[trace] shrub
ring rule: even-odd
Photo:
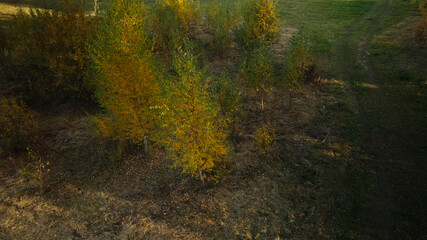
[[[50,162],[45,160],[41,156],[38,151],[34,150],[30,147],[27,147],[27,153],[31,161],[31,165],[28,169],[26,168],[19,171],[23,175],[27,175],[35,179],[39,182],[39,187],[41,191],[44,187],[46,175],[50,172]]]
[[[37,118],[37,114],[31,110],[22,102],[18,102],[12,99],[8,99],[3,97],[4,98],[0,98],[0,152],[10,152],[16,150],[20,150],[23,146],[29,142],[32,135],[36,132],[38,128],[36,118]]]
[[[226,122],[219,114],[219,106],[212,101],[208,83],[202,74],[196,67],[196,60],[188,46],[188,40],[185,40],[184,48],[179,46],[174,54],[173,66],[175,73],[173,80],[166,86],[165,97],[164,111],[162,115],[162,134],[159,138],[159,142],[165,146],[170,153],[174,162],[174,166],[182,168],[183,173],[190,174],[194,177],[199,177],[202,182],[213,172],[214,167],[224,162],[228,149],[226,143]]]
[[[289,106],[291,107],[292,102],[292,98],[293,92],[299,89],[303,85],[304,81],[308,79],[313,74],[314,68],[314,64],[313,57],[309,51],[308,46],[305,40],[300,36],[292,38],[289,48],[285,57],[285,62],[284,67],[285,71],[282,79],[281,86],[289,90]]]
[[[7,61],[8,77],[15,81],[21,81],[24,85],[26,96],[36,97],[40,97],[46,100],[59,97],[63,97],[65,92],[75,97],[90,92],[89,86],[85,81],[85,72],[88,66],[88,61],[87,57],[88,51],[88,41],[92,35],[94,22],[86,17],[83,9],[71,4],[65,4],[62,11],[46,10],[30,10],[30,14],[20,11],[11,21],[7,33],[8,39],[7,46],[9,54]]]
[[[244,48],[250,50],[257,46],[261,45],[270,44],[278,40],[279,34],[279,27],[280,23],[278,13],[276,9],[276,5],[270,0],[257,0],[250,2],[246,12],[243,14],[244,20],[238,31],[238,37],[240,45]]]
[[[231,4],[222,4],[217,1],[213,1],[210,6],[208,10],[208,18],[207,18],[210,29],[211,28],[214,38],[214,42],[213,46],[216,51],[226,56],[230,50],[230,46],[233,41],[233,30],[236,26],[239,20],[239,15],[236,9],[231,6]]]
[[[225,116],[229,124],[230,128],[230,133],[231,137],[234,137],[236,133],[236,129],[235,120],[243,110],[242,99],[242,94],[238,89],[235,82],[226,71],[221,76],[215,83],[215,88],[221,113]]]
[[[95,123],[99,132],[113,139],[123,141],[128,139],[139,144],[148,135],[152,134],[157,116],[155,108],[156,104],[156,96],[160,91],[154,70],[152,55],[152,44],[148,37],[145,21],[144,7],[139,0],[117,0],[112,2],[91,46],[91,57],[93,64],[93,82],[96,88],[95,94],[101,105],[106,111],[105,115],[94,118]]]
[[[417,44],[422,45],[425,43],[426,39],[425,34],[426,36],[427,28],[427,0],[413,0],[414,3],[418,4],[418,8],[420,11],[422,15],[421,19],[416,24],[414,27],[414,34],[415,40]]]
[[[261,110],[264,110],[265,100],[272,87],[273,80],[274,74],[274,66],[272,58],[268,48],[264,47],[261,47],[256,49],[247,56],[242,62],[240,69],[240,78],[249,89],[251,93],[260,98],[261,102]]]
[[[254,142],[253,142],[257,151],[263,156],[269,158],[271,155],[271,153],[274,148],[274,139],[276,136],[275,130],[272,126],[268,124],[265,124],[256,130]]]

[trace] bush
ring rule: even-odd
[[[39,182],[39,186],[40,190],[42,190],[45,184],[46,177],[47,175],[50,171],[50,162],[46,160],[43,159],[43,158],[38,151],[34,150],[30,147],[27,147],[27,154],[31,161],[31,164],[29,168],[26,168],[19,171],[22,175],[27,175],[35,179]]]
[[[4,98],[0,98],[0,153],[3,152],[9,153],[15,150],[21,150],[27,144],[31,141],[31,139],[36,132],[38,127],[36,119],[37,118],[37,114],[29,109],[23,102],[18,102],[12,99],[8,99],[3,97]]]
[[[252,49],[258,46],[266,45],[276,42],[279,36],[279,24],[280,26],[279,16],[274,3],[270,0],[258,0],[250,2],[246,12],[243,14],[244,20],[238,31],[238,40],[240,46],[250,51]]]
[[[298,90],[309,77],[312,77],[315,66],[314,65],[314,60],[308,48],[307,42],[301,36],[297,36],[292,39],[285,57],[284,70],[285,68],[284,75],[280,84],[282,88],[286,88],[290,91],[289,100],[290,107],[292,103],[292,95],[294,91]]]
[[[54,98],[63,97],[65,93],[70,94],[74,97],[86,94],[90,91],[89,87],[85,81],[85,72],[88,66],[88,41],[92,35],[94,22],[86,17],[83,9],[73,4],[66,4],[62,11],[46,10],[31,10],[29,14],[21,11],[12,19],[6,34],[8,40],[6,45],[8,54],[7,63],[7,74],[10,80],[19,81],[23,83],[25,90],[26,96],[35,97],[47,100]]]
[[[260,47],[251,52],[246,58],[242,61],[240,69],[240,78],[249,89],[250,92],[256,96],[261,99],[261,110],[265,109],[264,108],[265,102],[264,102],[267,96],[271,90],[274,76],[274,66],[273,59],[270,53],[268,48],[264,47]]]

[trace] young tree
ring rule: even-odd
[[[289,91],[289,110],[292,106],[292,101],[293,93],[301,87],[305,81],[313,71],[314,67],[313,57],[308,50],[307,44],[301,36],[293,37],[285,58],[285,62],[284,66],[285,72],[281,84],[283,88],[287,88]]]
[[[111,2],[105,19],[98,31],[91,48],[91,57],[94,67],[94,83],[96,87],[96,95],[101,105],[106,111],[106,116],[95,118],[99,131],[107,136],[120,140],[129,140],[139,143],[142,139],[146,145],[146,137],[153,134],[154,124],[157,118],[156,109],[156,97],[160,90],[153,67],[152,60],[151,44],[147,35],[145,27],[144,7],[141,1],[135,0],[116,0]]]
[[[278,12],[274,3],[270,0],[257,0],[250,3],[251,4],[247,11],[244,15],[244,22],[239,31],[240,37],[240,41],[243,46],[250,49],[260,45],[270,44],[276,42],[279,36],[279,26],[280,24]]]
[[[153,37],[155,40],[155,50],[164,53],[165,57],[169,60],[172,51],[170,49],[170,43],[173,42],[178,34],[180,39],[184,34],[188,34],[190,29],[189,27],[190,23],[194,21],[198,14],[197,6],[193,0],[158,0],[152,7],[148,21]]]
[[[220,78],[215,81],[215,88],[216,94],[220,109],[221,114],[226,118],[230,128],[230,137],[235,139],[237,130],[236,127],[236,120],[243,110],[242,97],[241,93],[238,89],[236,81],[233,80],[228,72],[224,72],[220,77]]]
[[[92,36],[96,20],[91,19],[85,15],[83,6],[77,4],[70,0],[66,0],[62,6],[61,11],[51,10],[32,10],[28,13],[21,11],[9,22],[9,27],[7,28],[6,49],[8,53],[5,70],[9,78],[16,81],[22,81],[25,87],[26,97],[31,97],[39,101],[40,99],[51,100],[55,98],[60,98],[71,95],[74,97],[84,95],[84,93],[88,96],[91,91],[86,81],[86,75],[89,64],[87,56],[88,54],[88,44]]]
[[[260,98],[261,102],[261,110],[264,110],[265,102],[267,95],[271,89],[273,81],[274,73],[272,58],[270,54],[268,49],[264,47],[260,47],[251,52],[247,58],[243,63],[241,67],[241,72],[240,77],[251,92],[253,94]]]
[[[206,178],[206,173],[211,173],[216,165],[224,161],[228,151],[226,143],[226,123],[219,114],[219,108],[210,97],[208,83],[196,66],[196,61],[187,43],[183,47],[177,47],[173,57],[173,66],[176,73],[173,80],[166,87],[166,95],[165,99],[162,126],[163,134],[158,141],[165,145],[173,158],[175,167],[182,167],[183,172],[190,174],[195,177],[198,176],[203,183]]]

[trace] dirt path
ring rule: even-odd
[[[423,183],[426,183],[425,171],[426,167],[423,158],[423,151],[414,151],[415,146],[417,146],[416,139],[405,124],[405,117],[401,111],[393,107],[399,100],[385,87],[387,83],[369,62],[370,54],[367,49],[374,35],[390,14],[393,4],[393,0],[378,0],[367,13],[351,26],[345,36],[337,45],[337,57],[341,78],[350,83],[353,87],[354,98],[360,121],[360,144],[362,151],[370,155],[367,161],[360,161],[358,167],[366,171],[366,191],[364,195],[365,202],[362,210],[364,223],[359,229],[354,229],[357,233],[357,239],[424,239],[426,235],[424,202],[426,198],[426,188]],[[362,93],[354,88],[357,84],[363,84],[371,88]]]

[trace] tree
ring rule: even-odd
[[[66,0],[62,6],[61,11],[49,10],[32,10],[28,13],[21,11],[11,20],[7,29],[6,49],[8,53],[5,69],[8,77],[13,80],[18,81],[22,81],[26,92],[26,97],[31,97],[38,100],[42,99],[49,100],[56,98],[62,98],[70,94],[74,97],[92,93],[85,79],[89,65],[88,58],[88,44],[92,36],[96,21],[87,17],[82,6],[73,2],[70,0]]]
[[[307,44],[301,36],[293,37],[286,55],[285,60],[284,68],[285,70],[281,85],[289,90],[289,108],[293,107],[292,106],[292,97],[294,92],[299,89],[312,72],[314,67],[313,57],[308,50]]]
[[[245,84],[253,94],[260,98],[261,102],[261,110],[264,110],[265,102],[266,97],[272,87],[274,72],[272,58],[269,51],[266,47],[261,47],[256,49],[250,53],[246,60],[244,60],[241,68],[241,72],[240,76]]]
[[[153,6],[150,12],[151,13],[148,20],[151,29],[151,33],[155,40],[155,50],[165,53],[165,57],[168,59],[172,51],[170,49],[170,44],[178,34],[180,39],[185,34],[189,34],[189,26],[197,17],[197,6],[193,0],[159,0]]]
[[[274,3],[270,0],[258,0],[252,3],[248,10],[244,15],[244,22],[239,32],[240,36],[240,41],[243,46],[247,48],[252,49],[257,46],[269,44],[273,43],[278,40],[279,34],[279,27],[280,23],[279,16]]]
[[[230,127],[230,135],[233,140],[236,136],[236,120],[243,110],[242,98],[242,94],[238,89],[236,81],[233,80],[228,72],[223,72],[223,74],[216,80],[214,85],[218,102],[220,107],[220,111],[223,116],[225,116]]]
[[[157,81],[152,59],[151,43],[145,28],[144,7],[139,0],[116,0],[111,2],[106,16],[97,33],[91,48],[91,57],[94,69],[94,83],[96,87],[96,95],[101,105],[106,111],[106,116],[94,118],[100,132],[114,139],[122,140],[129,140],[139,143],[143,139],[145,144],[147,135],[152,135],[157,117],[156,110],[156,97],[159,93],[160,89]]]
[[[198,176],[203,183],[207,177],[207,173],[211,173],[216,165],[224,161],[228,151],[226,143],[226,123],[219,114],[219,108],[210,97],[208,81],[204,79],[202,74],[196,67],[196,61],[186,40],[185,41],[184,47],[177,47],[173,57],[173,67],[176,74],[171,82],[167,83],[165,94],[166,94],[164,108],[162,125],[163,133],[158,141],[165,145],[172,157],[175,167],[182,167],[182,171],[195,177]]]

